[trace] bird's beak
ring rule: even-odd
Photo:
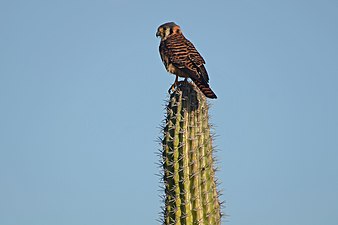
[[[156,37],[159,37],[160,36],[160,32],[158,31],[157,30]]]

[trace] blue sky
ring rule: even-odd
[[[165,71],[158,53],[159,39],[155,38],[156,28],[164,22],[175,21],[204,57],[210,77],[210,83],[219,98],[211,101],[210,113],[217,137],[215,141],[220,170],[218,176],[226,203],[224,224],[235,225],[336,225],[338,220],[338,30],[338,1],[326,0],[269,1],[265,0],[186,1],[115,1],[111,0],[87,1],[37,1],[3,0],[0,4],[0,225],[113,225],[156,224],[161,207],[156,153],[160,147],[156,141],[160,133],[159,127],[164,117],[164,106],[168,88],[175,79]]]

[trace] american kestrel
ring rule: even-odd
[[[156,35],[157,37],[160,36],[161,40],[159,48],[161,58],[168,72],[177,75],[174,83],[169,90],[173,89],[178,83],[178,77],[184,77],[186,81],[188,77],[193,81],[206,97],[211,98],[218,98],[215,94],[211,89],[208,84],[209,80],[208,74],[204,66],[205,62],[202,57],[191,42],[185,38],[181,31],[180,27],[173,22],[169,22],[162,25],[158,28]]]

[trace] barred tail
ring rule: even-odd
[[[193,81],[205,96],[212,99],[216,99],[217,97],[216,95],[209,86],[209,85],[198,80],[192,79]]]

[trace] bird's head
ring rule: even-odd
[[[181,30],[181,29],[178,25],[173,22],[167,22],[169,23],[162,24],[157,30],[156,37],[161,37],[162,40],[164,40],[169,36],[173,34],[178,34],[182,33]]]

